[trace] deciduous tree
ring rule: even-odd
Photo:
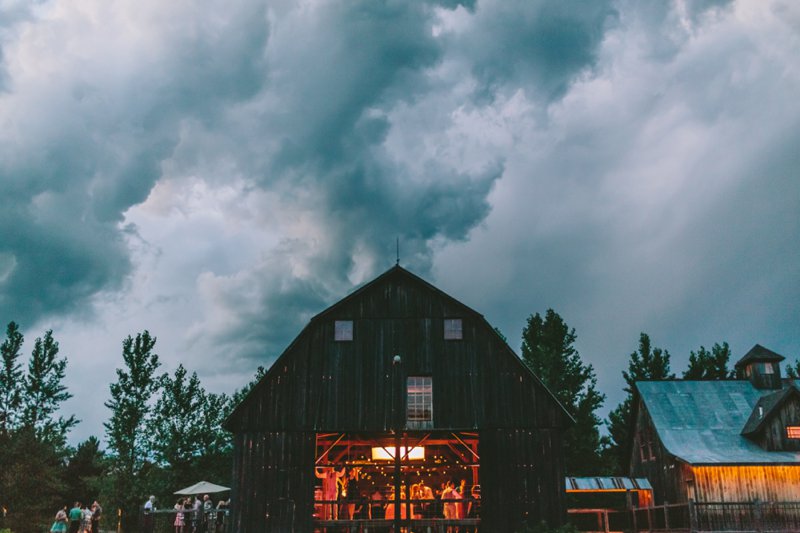
[[[146,330],[134,337],[128,336],[123,342],[122,352],[124,367],[116,370],[117,380],[110,385],[111,399],[104,404],[112,411],[109,421],[104,423],[110,456],[111,479],[110,496],[113,502],[123,510],[123,519],[127,522],[136,516],[138,502],[145,494],[141,474],[146,460],[152,459],[151,440],[148,436],[153,397],[159,388],[162,377],[155,374],[160,365],[158,355],[153,351],[157,340]]]

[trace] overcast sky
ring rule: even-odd
[[[213,392],[230,392],[273,361],[312,316],[395,263],[395,238],[400,238],[401,264],[485,315],[517,348],[526,316],[553,307],[577,331],[580,354],[594,366],[607,400],[602,417],[623,398],[621,373],[643,330],[672,354],[674,371],[683,371],[690,350],[728,340],[737,359],[757,342],[794,360],[800,356],[800,7],[796,0],[439,0],[330,1],[108,0],[0,0],[0,321],[21,323],[28,355],[35,338],[51,327],[69,361],[67,383],[74,396],[65,407],[83,420],[70,440],[101,434],[108,391],[125,336],[150,329],[167,372],[183,362]]]

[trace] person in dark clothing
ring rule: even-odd
[[[359,514],[361,509],[361,505],[360,501],[361,497],[359,478],[360,468],[352,468],[349,473],[349,478],[346,487],[346,518],[351,519],[355,519]]]
[[[98,501],[94,501],[92,508],[92,533],[99,533],[100,531],[99,525],[102,515],[102,507]]]

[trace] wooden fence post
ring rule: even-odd
[[[696,533],[699,529],[697,511],[694,499],[690,497],[688,504],[688,508],[690,533]]]
[[[762,516],[762,511],[761,504],[760,500],[756,499],[753,503],[754,503],[754,507],[755,529],[757,533],[761,533],[763,531]]]
[[[664,525],[666,530],[670,529],[669,525],[669,521],[668,510],[669,502],[665,500],[663,508],[664,512]]]

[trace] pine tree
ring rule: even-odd
[[[670,355],[668,351],[660,348],[652,348],[649,336],[641,332],[638,351],[631,353],[627,370],[622,373],[627,385],[624,389],[628,394],[624,401],[609,413],[608,427],[612,443],[607,452],[617,474],[624,475],[628,473],[629,466],[631,433],[634,422],[632,418],[633,397],[636,381],[670,379],[675,377],[670,371]]]
[[[110,453],[111,483],[111,501],[123,510],[123,520],[129,523],[136,515],[138,501],[144,497],[141,475],[146,461],[152,459],[151,441],[148,437],[150,416],[152,410],[151,399],[158,389],[163,378],[155,374],[160,365],[158,356],[153,350],[157,340],[145,330],[133,339],[130,335],[124,340],[122,354],[125,368],[116,370],[117,381],[110,385],[111,399],[104,404],[111,412],[111,418],[104,424]]]
[[[0,443],[2,446],[2,439],[7,438],[10,432],[18,426],[21,417],[23,374],[21,364],[18,362],[24,338],[16,323],[12,321],[8,324],[6,338],[0,346]]]
[[[728,368],[731,353],[727,341],[722,344],[715,343],[710,352],[702,345],[697,352],[691,351],[687,370],[683,374],[683,379],[692,380],[721,380],[734,379],[735,373]]]
[[[601,451],[605,443],[599,432],[600,418],[594,413],[603,404],[605,396],[597,391],[595,373],[591,364],[584,364],[574,346],[576,334],[554,310],[548,309],[544,319],[537,313],[529,317],[523,330],[521,351],[523,360],[554,394],[569,413],[575,420],[575,425],[566,432],[564,446],[565,452],[566,472],[570,475],[596,474],[603,469]]]

